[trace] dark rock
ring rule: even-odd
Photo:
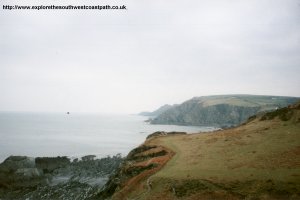
[[[44,171],[44,173],[50,173],[54,171],[56,169],[65,167],[70,164],[70,159],[66,157],[37,157],[35,160],[36,166]]]
[[[24,156],[11,156],[4,160],[4,162],[0,164],[0,172],[8,172],[6,171],[14,172],[19,169],[24,168],[33,168],[35,167],[35,163],[34,158],[32,158]]]
[[[86,156],[81,160],[75,160],[72,162],[66,157],[40,157],[35,159],[22,156],[12,156],[6,159],[0,166],[0,199],[64,199],[68,200],[77,199],[92,199],[100,192],[102,187],[108,181],[108,176],[114,172],[120,165],[123,160],[120,154],[116,155],[116,156],[99,159],[93,159],[96,157],[90,155]]]
[[[3,187],[13,189],[21,188],[34,187],[40,184],[42,184],[46,182],[46,178],[44,175],[42,170],[37,168],[35,164],[34,158],[32,158],[24,156],[9,156],[4,162],[0,164],[0,181],[2,184],[1,183],[0,187]]]
[[[90,161],[95,160],[93,159],[97,156],[93,155],[86,155],[88,156],[83,156],[81,159],[84,161]]]

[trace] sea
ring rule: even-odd
[[[194,126],[160,125],[152,125],[145,121],[148,117],[136,115],[97,114],[69,113],[71,114],[61,113],[41,113],[19,112],[0,112],[0,164],[8,157],[12,155],[19,155],[33,157],[42,157],[67,156],[70,158],[79,158],[86,155],[95,155],[99,157],[113,156],[119,153],[124,157],[134,148],[143,143],[148,135],[156,131],[184,131],[188,133],[206,132],[216,130],[214,127]]]

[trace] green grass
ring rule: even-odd
[[[261,106],[266,109],[274,109],[279,106],[280,107],[285,106],[288,104],[295,103],[295,101],[299,100],[299,98],[293,97],[270,96],[256,95],[215,95],[217,96],[213,96],[199,97],[199,100],[203,101],[205,106],[209,106],[221,104],[227,104],[237,106],[252,107],[256,107]]]

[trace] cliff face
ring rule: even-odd
[[[165,124],[188,125],[203,125],[210,126],[225,127],[237,125],[247,120],[251,116],[256,114],[259,112],[274,110],[288,105],[296,102],[300,98],[288,97],[267,96],[245,95],[221,95],[217,96],[212,96],[200,97],[194,98],[171,108],[162,113],[152,120],[151,121],[152,124]]]
[[[260,109],[260,107],[247,107],[230,105],[226,104],[222,104],[204,107],[200,105],[193,103],[188,103],[176,109],[171,110],[162,114],[156,118],[151,121],[152,124],[166,124],[189,125],[196,125],[219,126],[229,126],[236,125],[246,120],[250,116],[255,115]]]

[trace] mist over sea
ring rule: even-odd
[[[40,156],[60,156],[79,157],[91,154],[101,157],[109,155],[114,155],[120,152],[124,157],[131,150],[143,142],[148,135],[156,131],[185,131],[189,133],[204,131],[210,131],[214,129],[213,127],[182,126],[168,125],[151,125],[145,122],[147,117],[135,115],[119,115],[97,114],[82,114],[72,113],[68,115],[64,113],[32,113],[0,112],[0,162],[11,155],[23,155],[35,157]]]

